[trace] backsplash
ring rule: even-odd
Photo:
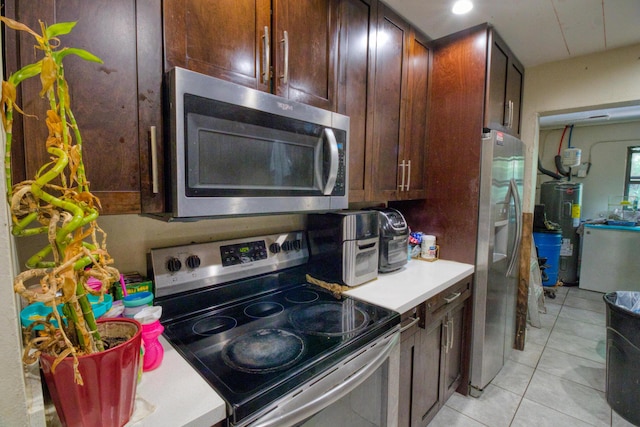
[[[137,271],[144,275],[147,270],[146,255],[150,248],[178,245],[194,242],[201,242],[230,239],[270,233],[274,233],[304,229],[306,225],[306,215],[280,215],[224,218],[189,222],[177,222],[169,223],[137,215],[102,215],[98,220],[98,224],[107,234],[107,244],[109,252],[115,261],[115,266],[122,272]],[[15,239],[20,266],[24,266],[29,257],[46,245],[46,236],[39,236],[43,238]]]

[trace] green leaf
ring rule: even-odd
[[[32,64],[27,65],[14,73],[9,77],[8,81],[14,85],[14,86],[18,86],[22,81],[35,76],[39,75],[42,69],[42,60]]]
[[[63,58],[68,55],[72,54],[76,55],[85,60],[90,62],[103,63],[101,59],[95,55],[83,49],[75,48],[65,48],[57,52],[53,52],[52,55],[56,63],[60,64]]]
[[[76,25],[77,21],[70,22],[62,22],[54,24],[50,26],[46,27],[45,33],[48,39],[62,35],[70,33],[73,28]]]

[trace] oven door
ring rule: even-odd
[[[399,329],[397,328],[361,349],[355,355],[349,356],[339,362],[330,370],[279,399],[274,405],[267,409],[256,419],[241,425],[249,427],[275,427],[337,425],[335,420],[340,420],[341,425],[361,425],[364,420],[371,426],[382,427],[393,427],[397,426],[399,378]]]

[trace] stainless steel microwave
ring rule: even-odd
[[[168,215],[174,219],[192,219],[203,217],[327,211],[348,208],[348,117],[184,69],[175,68],[167,74],[168,154],[165,164],[168,168]]]

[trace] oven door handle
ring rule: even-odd
[[[347,361],[339,367],[301,391],[295,391],[295,397],[285,396],[277,407],[249,425],[251,427],[276,427],[291,426],[307,419],[346,395],[361,384],[387,360],[399,341],[400,334],[398,329],[394,334],[385,337],[386,343],[382,342],[370,347],[366,351]],[[355,359],[364,358],[363,363],[359,363],[355,366],[351,366]],[[344,374],[336,375],[340,370],[345,370]]]

